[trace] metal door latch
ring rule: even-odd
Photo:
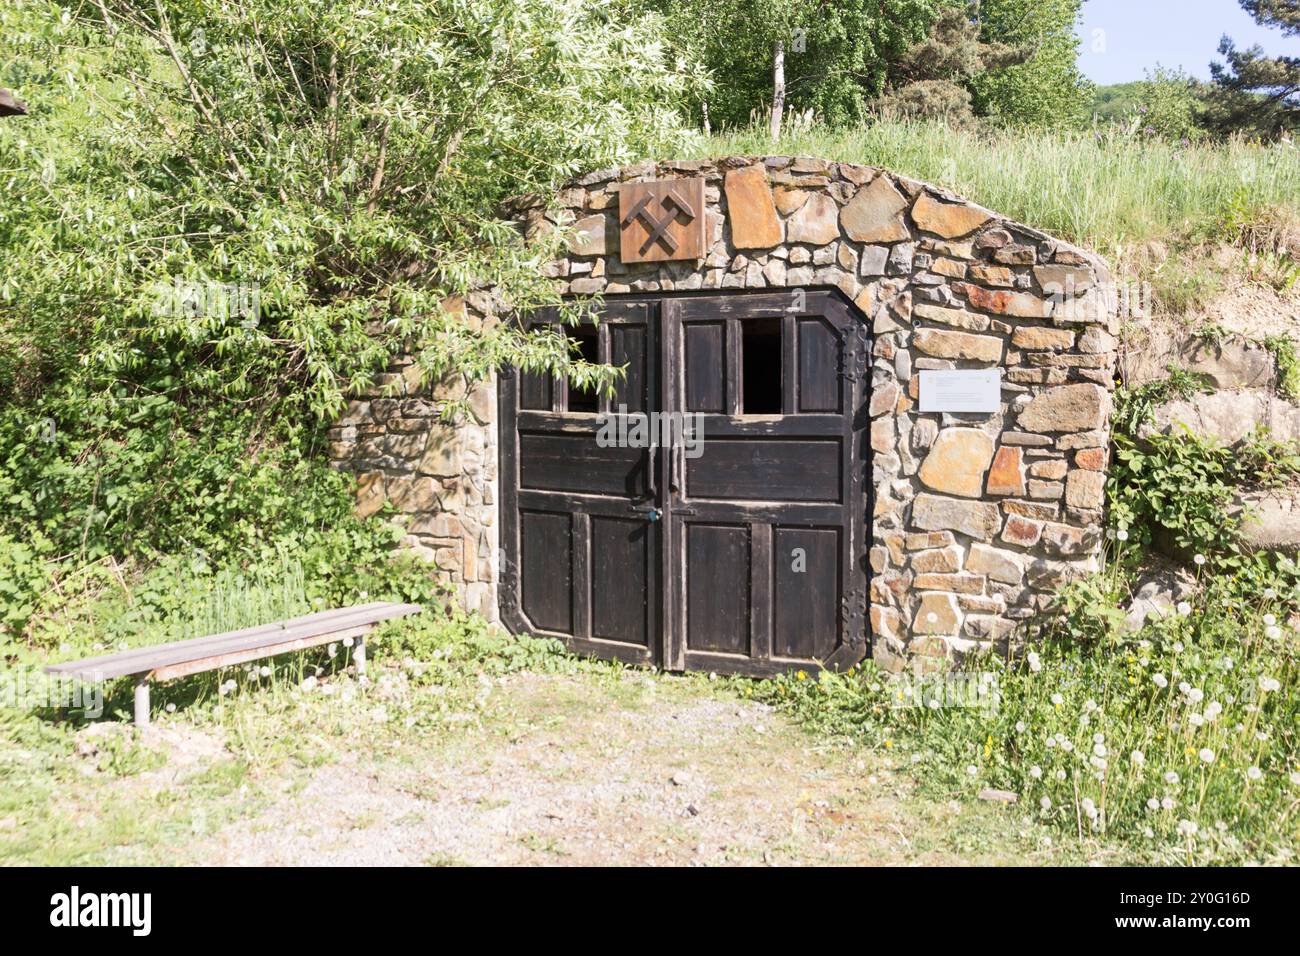
[[[660,520],[662,516],[662,510],[656,507],[643,508],[634,506],[629,508],[630,511],[643,515],[650,522],[656,522]]]

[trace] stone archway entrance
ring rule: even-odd
[[[590,549],[598,536],[612,555],[617,529],[638,518],[626,507],[668,507],[637,503],[651,474],[660,493],[675,473],[668,456],[638,458],[642,485],[610,487],[610,512],[595,510],[584,487],[538,487],[536,461],[497,419],[495,388],[474,393],[475,417],[453,432],[437,422],[429,394],[356,402],[334,432],[333,456],[360,475],[367,508],[389,499],[406,515],[408,543],[428,554],[469,605],[492,616],[500,606],[511,626],[610,642],[617,655],[679,667],[767,671],[779,660],[844,663],[866,646],[885,667],[933,666],[970,650],[1005,645],[1065,582],[1098,568],[1115,354],[1115,292],[1100,258],[936,188],[880,169],[807,157],[731,157],[704,161],[647,163],[586,174],[567,185],[551,204],[518,209],[528,231],[573,228],[569,251],[545,269],[565,296],[601,295],[607,304],[753,296],[849,302],[871,338],[849,412],[864,449],[858,497],[865,527],[846,566],[865,569],[865,607],[848,583],[839,595],[842,629],[829,646],[823,625],[831,603],[817,590],[801,606],[782,582],[753,572],[784,546],[784,519],[740,521],[754,477],[769,470],[776,502],[813,507],[754,456],[743,399],[744,359],[727,348],[736,334],[730,317],[706,318],[671,350],[672,307],[648,306],[639,332],[597,333],[583,346],[602,359],[643,335],[643,347],[679,363],[648,362],[645,383],[681,374],[682,410],[692,401],[708,403],[719,457],[733,456],[729,479],[649,535],[643,560],[624,539],[625,568],[646,570],[617,584],[664,593],[657,603],[610,606],[592,589],[599,569]],[[789,411],[794,401],[831,401],[844,370],[801,365],[804,356],[784,351],[780,418],[822,415]],[[692,642],[688,577],[678,578],[694,547],[699,562],[731,567],[732,588],[700,592],[695,620],[714,622]],[[550,494],[534,524],[550,574],[568,568],[569,583],[535,584],[530,602],[528,534],[513,539],[531,506],[524,494]],[[832,460],[811,447],[792,462],[804,470],[803,494],[826,497]],[[508,383],[520,416],[554,416],[561,436],[570,407],[555,396],[538,407]],[[809,621],[809,637],[781,644],[783,602]],[[691,382],[691,348],[729,377]],[[468,322],[493,313],[496,306],[487,294],[465,305]],[[785,382],[815,383],[816,399],[787,395]],[[739,336],[763,330],[761,321],[741,318]],[[808,538],[805,557],[820,556],[823,538]],[[533,451],[559,447],[553,438],[530,440]],[[497,452],[501,435],[521,445]],[[714,479],[696,464],[696,483]],[[817,572],[818,587],[834,575]]]

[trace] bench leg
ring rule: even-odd
[[[149,681],[147,677],[141,677],[135,682],[134,691],[134,725],[140,728],[148,727],[150,721],[150,692]]]
[[[357,676],[361,677],[365,676],[366,670],[366,648],[364,635],[356,638],[352,651],[352,656],[353,662]]]

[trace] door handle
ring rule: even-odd
[[[656,461],[657,444],[652,440],[648,449],[647,472],[647,491],[650,499],[656,499],[658,495],[656,471],[657,473]]]
[[[662,516],[662,510],[653,506],[644,508],[635,506],[631,506],[628,510],[637,514],[643,515],[649,523],[653,523],[659,521]]]

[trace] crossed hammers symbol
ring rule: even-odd
[[[676,218],[678,211],[685,213],[691,220],[697,214],[690,204],[675,188],[671,188],[663,199],[661,204],[665,212],[658,220],[647,210],[652,197],[649,193],[642,195],[623,218],[622,225],[626,226],[639,216],[647,227],[648,236],[638,252],[643,256],[656,241],[662,241],[667,247],[670,254],[676,251],[679,243],[666,231]]]

